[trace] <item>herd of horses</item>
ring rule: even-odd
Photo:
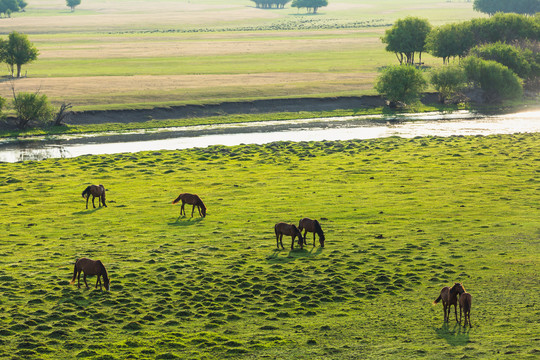
[[[318,235],[320,247],[324,248],[325,236],[320,224],[317,220],[306,218],[300,219],[299,226],[282,222],[277,223],[274,227],[277,249],[281,248],[284,249],[282,240],[284,235],[292,236],[291,249],[294,249],[294,244],[296,237],[301,250],[307,243],[306,238],[307,232],[313,233],[313,246],[316,247],[316,235]],[[471,328],[470,315],[472,300],[471,294],[466,291],[461,283],[456,283],[451,287],[444,287],[441,291],[439,296],[433,303],[435,306],[441,299],[443,303],[444,319],[445,323],[449,321],[450,313],[450,306],[454,305],[456,321],[461,324],[462,312],[464,316],[464,327],[468,324]],[[97,279],[95,289],[99,285],[101,291],[102,287],[101,277],[103,279],[103,285],[107,291],[110,287],[110,280],[103,264],[100,260],[92,260],[85,258],[81,258],[75,262],[73,277],[70,284],[74,284],[77,278],[80,289],[80,279],[81,271],[83,274],[83,280],[87,288],[86,275],[96,275]],[[205,218],[207,209],[200,197],[196,194],[182,193],[171,203],[173,204],[182,203],[180,212],[180,216],[186,216],[185,205],[192,205],[192,218],[196,207],[200,216]],[[83,191],[82,195],[86,200],[86,209],[88,209],[88,200],[91,195],[94,209],[96,207],[94,201],[97,196],[98,200],[98,206],[107,206],[105,202],[105,195],[106,189],[101,185],[90,185]],[[458,302],[460,309],[460,316],[458,322],[457,313],[457,306]]]

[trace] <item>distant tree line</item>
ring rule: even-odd
[[[540,12],[540,0],[474,0],[473,9],[477,11],[492,15],[498,12],[510,13],[511,12],[520,14],[524,14],[533,15],[538,12]]]
[[[411,88],[422,89],[426,86],[419,78],[419,70],[415,68],[417,53],[420,65],[422,52],[428,52],[433,56],[442,58],[444,64],[449,64],[449,58],[460,58],[460,65],[450,65],[432,71],[431,82],[439,92],[441,101],[449,99],[464,87],[480,89],[484,100],[491,102],[520,97],[524,87],[536,93],[540,88],[540,16],[529,17],[524,15],[498,13],[491,17],[444,25],[434,28],[424,19],[409,17],[397,21],[392,28],[388,29],[381,39],[386,45],[386,50],[395,53],[400,66],[385,70],[379,79],[376,88],[381,94],[385,94],[391,103],[397,104],[405,99],[410,102],[418,96],[417,92],[407,93]]]
[[[250,0],[255,3],[257,8],[267,9],[274,8],[284,8],[286,4],[290,2],[292,0]]]
[[[25,7],[26,9],[27,3],[23,0],[0,0],[0,14],[2,14],[5,16],[10,17],[12,13],[17,12],[24,11]]]

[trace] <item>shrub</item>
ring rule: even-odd
[[[532,53],[529,49],[522,50],[510,45],[497,42],[498,43],[488,44],[474,47],[469,54],[485,60],[493,60],[506,66],[513,71],[520,77],[524,79],[529,77],[531,70],[531,65],[528,59],[532,58]]]
[[[375,86],[376,90],[390,102],[390,106],[394,107],[399,103],[410,104],[418,101],[422,91],[427,87],[427,82],[424,78],[422,72],[411,65],[399,65],[386,68],[378,78]]]
[[[472,56],[466,58],[461,62],[468,80],[484,92],[484,99],[488,102],[495,102],[503,100],[519,98],[522,94],[523,90],[520,80],[515,73],[505,66],[497,62],[490,60],[485,60]]]
[[[462,67],[455,65],[449,65],[438,69],[434,69],[431,74],[431,83],[439,93],[439,100],[443,103],[465,87],[467,80],[464,70]]]
[[[41,124],[47,123],[49,121],[53,118],[54,111],[48,100],[46,95],[41,95],[38,93],[29,93],[21,92],[14,95],[13,103],[17,116],[17,126],[20,128],[24,128],[34,123]]]

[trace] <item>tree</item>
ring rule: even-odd
[[[390,52],[394,52],[400,64],[403,64],[405,56],[405,63],[410,64],[414,63],[415,54],[417,51],[420,55],[419,61],[421,62],[421,53],[425,51],[426,39],[431,30],[431,26],[427,20],[413,17],[409,17],[397,20],[393,27],[387,30],[381,39],[383,43],[387,44],[385,49]]]
[[[17,73],[16,77],[19,78],[21,74],[21,66],[36,60],[39,52],[32,43],[28,40],[27,35],[18,33],[14,31],[8,35],[8,41],[0,41],[0,54],[1,60],[9,65],[11,70],[12,77],[16,65]]]
[[[291,7],[302,8],[311,9],[314,14],[316,14],[318,9],[318,8],[327,6],[328,4],[328,0],[293,0]]]
[[[66,5],[71,8],[72,13],[75,9],[75,7],[81,4],[81,0],[66,0]]]
[[[428,35],[426,39],[426,47],[429,53],[434,56],[443,58],[443,64],[446,64],[450,57],[464,57],[468,51],[474,44],[474,38],[470,23],[454,24],[447,24],[433,29]]]
[[[520,49],[510,45],[498,42],[491,44],[487,44],[475,47],[471,49],[469,54],[485,60],[492,60],[504,65],[514,72],[523,79],[528,78],[531,74],[531,65],[530,61],[533,57],[532,51],[527,49]]]
[[[20,8],[18,0],[0,0],[0,13],[2,13],[8,16],[9,18],[11,13],[20,11],[21,8]]]
[[[522,15],[498,13],[487,19],[472,19],[470,22],[471,29],[474,35],[475,45],[489,42],[490,43],[499,41],[507,43],[517,40],[529,39],[535,41],[540,40],[540,17],[530,17]]]
[[[424,78],[422,72],[411,65],[400,65],[396,66],[392,66],[385,69],[382,74],[378,77],[375,89],[389,101],[391,107],[395,107],[399,103],[410,104],[418,101],[421,93],[427,86],[427,82]]]
[[[251,0],[251,1],[255,2],[257,8],[269,9],[272,8],[284,8],[287,3],[291,1],[292,0]]]
[[[13,90],[13,106],[17,115],[17,126],[22,129],[28,126],[32,123],[45,123],[53,119],[54,111],[46,95],[40,95],[38,92],[34,93],[29,93],[23,92],[16,94]]]
[[[439,93],[439,99],[442,104],[449,99],[465,87],[467,80],[464,70],[462,67],[455,65],[449,65],[432,71],[430,81],[431,83]]]
[[[538,12],[540,12],[540,0],[474,0],[473,8],[474,10],[492,15],[498,12],[524,14],[533,15]]]
[[[516,74],[507,67],[497,62],[490,60],[484,60],[470,55],[461,62],[468,80],[475,86],[479,88],[483,91],[485,100],[489,102],[497,102],[502,100],[519,98],[522,95],[523,89],[520,81]]]

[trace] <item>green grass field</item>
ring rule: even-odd
[[[393,138],[366,141],[290,143],[94,156],[0,165],[1,218],[0,257],[0,358],[25,359],[113,359],[236,358],[341,359],[463,358],[534,359],[540,350],[537,299],[539,283],[538,160],[539,134],[523,135],[401,139]],[[297,223],[302,217],[319,218],[327,238],[326,247],[276,251],[273,225],[281,221]],[[442,322],[442,305],[431,306],[441,287],[460,280],[473,297],[471,330]],[[110,293],[69,286],[75,259],[84,256],[103,260],[112,280]],[[205,219],[178,217],[179,207],[170,203],[181,192],[199,193],[209,209]],[[107,189],[108,208],[86,209],[80,192],[90,183],[103,183]]]
[[[397,19],[408,15],[428,18],[433,25],[483,16],[472,11],[472,3],[459,0],[413,0],[405,3],[394,0],[376,1],[334,0],[317,15],[307,15],[289,7],[281,10],[256,9],[250,0],[149,1],[83,1],[72,14],[62,0],[35,0],[29,3],[26,13],[14,14],[12,19],[0,19],[0,33],[7,34],[14,30],[26,33],[40,51],[38,60],[23,67],[24,78],[13,82],[16,91],[39,92],[46,94],[55,105],[68,101],[77,109],[100,109],[111,107],[157,106],[162,103],[201,103],[239,99],[314,96],[362,95],[374,93],[373,84],[380,67],[397,63],[394,55],[385,51],[380,39],[385,29]],[[0,96],[11,99],[12,90],[10,81],[0,82]],[[441,60],[424,55],[423,61],[430,66],[440,66]]]

